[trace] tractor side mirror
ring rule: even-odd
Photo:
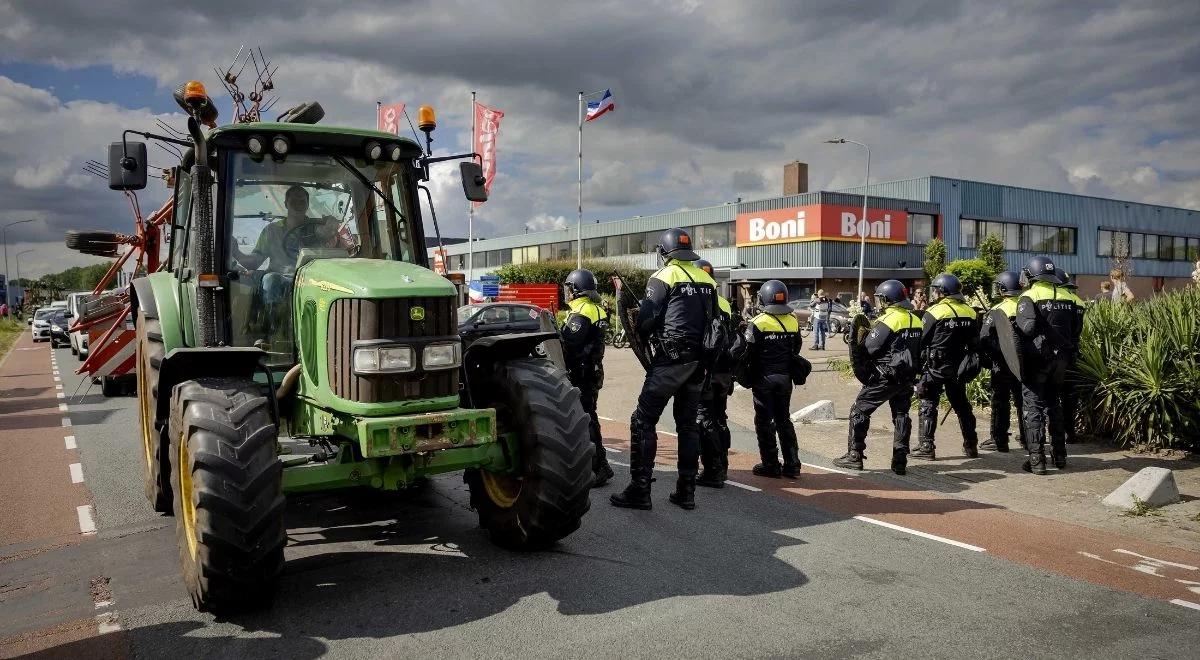
[[[110,189],[127,191],[144,189],[147,185],[148,171],[147,151],[146,144],[142,142],[115,142],[110,144],[108,157],[109,185]]]
[[[486,179],[483,174],[483,170],[481,165],[475,162],[463,162],[459,164],[462,178],[462,183],[465,195],[468,200],[474,202],[486,202],[488,198],[488,194],[485,188]]]

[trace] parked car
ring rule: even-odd
[[[460,336],[474,340],[479,337],[506,334],[517,334],[539,332],[558,332],[554,317],[548,310],[527,303],[497,302],[495,303],[476,303],[463,306],[458,309],[458,329]],[[537,348],[535,352],[550,359],[561,368],[565,368],[560,341],[556,338],[543,342]]]
[[[68,330],[70,322],[69,313],[65,310],[56,310],[49,320],[50,326],[50,340],[52,348],[58,348],[61,346],[67,346],[71,343]]]
[[[89,292],[77,292],[68,295],[68,310],[71,316],[68,320],[69,325],[75,323],[81,315],[83,303],[96,297]],[[73,354],[77,356],[81,362],[86,359],[88,352],[88,335],[86,331],[82,332],[70,332],[70,346]]]
[[[57,312],[64,311],[64,308],[50,307],[44,307],[38,309],[30,320],[31,329],[34,342],[47,341],[51,339],[51,320]]]
[[[849,325],[849,312],[846,306],[836,300],[832,302],[830,318],[830,332],[836,333],[841,331]],[[801,325],[810,324],[812,313],[809,300],[796,300],[788,303],[797,319]]]

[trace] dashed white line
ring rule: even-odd
[[[54,389],[61,390],[63,389],[63,386],[60,384],[56,384]]]
[[[72,426],[72,423],[69,417],[63,417],[62,420],[62,426],[64,427],[68,427]]]
[[[848,471],[811,464],[807,463],[802,463],[803,466],[809,467],[823,471],[847,475],[856,476],[854,473]]]
[[[59,399],[65,399],[65,393],[60,391],[56,393],[56,397]]]
[[[89,535],[96,533],[96,526],[94,520],[93,513],[91,505],[85,505],[77,507],[77,513],[79,524],[81,534]]]
[[[84,479],[82,471],[82,467],[80,463],[73,463],[69,465],[69,470],[72,483],[82,483]]]
[[[98,601],[94,603],[95,609],[104,609],[109,607],[113,605],[113,601],[109,600],[104,600],[102,601]]]
[[[1200,604],[1195,603],[1188,601],[1180,599],[1172,599],[1170,602],[1173,604],[1196,610],[1200,610]]]
[[[735,481],[727,480],[724,482],[728,485],[743,489],[748,491],[755,492],[761,492],[762,489],[746,484],[741,483]]]
[[[71,450],[77,449],[76,440],[74,435],[69,435],[64,437],[64,440],[66,449]]]
[[[965,549],[977,552],[986,552],[984,548],[927,533],[860,515],[861,516],[854,516],[855,519],[898,531],[937,541]]]
[[[122,629],[116,612],[106,612],[96,616],[97,627],[99,634],[106,634],[119,631]]]
[[[61,378],[58,376],[54,376],[53,381],[54,382],[59,383],[57,382],[61,382]]]
[[[65,403],[61,403],[57,405],[60,412],[68,412],[68,405]]]
[[[623,466],[627,467],[631,466],[629,465],[631,464],[622,462],[610,460],[609,463],[615,465]]]

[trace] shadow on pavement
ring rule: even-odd
[[[37,387],[33,388],[27,387],[19,387],[3,390],[0,394],[0,399],[10,399],[30,397],[34,397],[51,390],[51,387]]]
[[[22,414],[6,414],[0,418],[0,429],[6,430],[27,429],[40,429],[57,427],[61,425],[62,414],[56,411],[52,413]]]

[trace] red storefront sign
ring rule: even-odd
[[[736,243],[738,247],[822,240],[845,241],[859,241],[860,235],[862,207],[817,204],[753,213],[740,213],[736,219]],[[867,243],[906,244],[908,232],[908,212],[902,209],[868,208],[865,230]]]

